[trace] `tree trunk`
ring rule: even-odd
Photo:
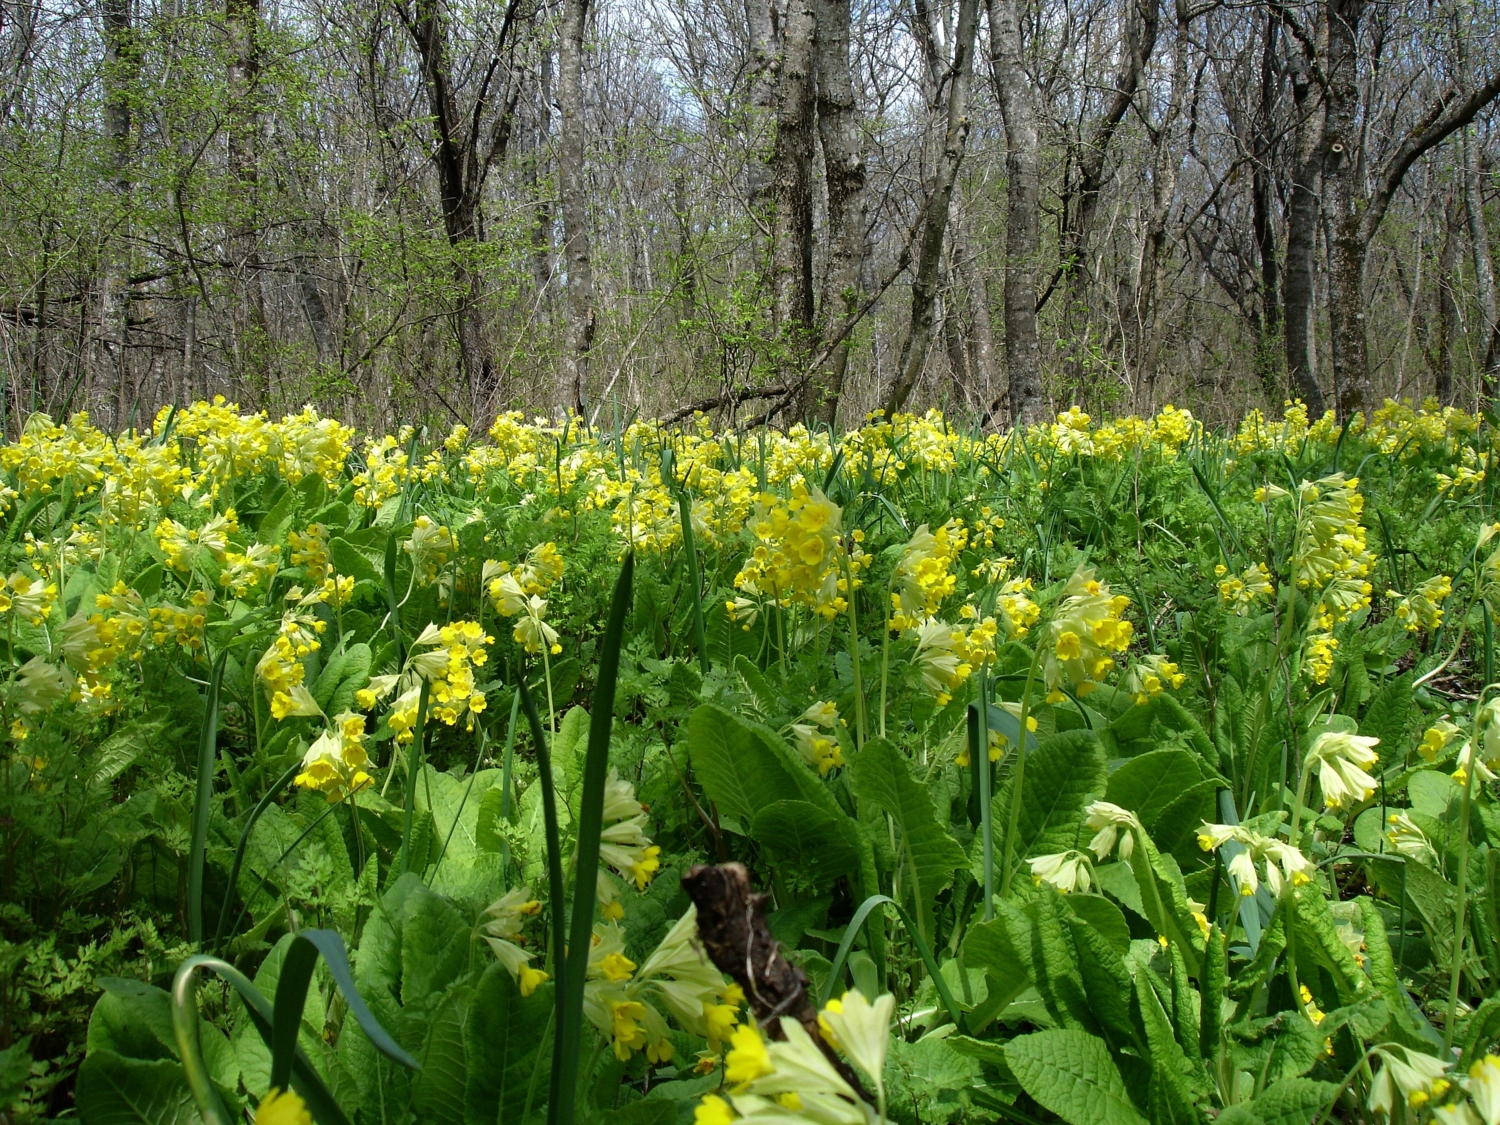
[[[1102,193],[1109,145],[1135,99],[1141,79],[1155,47],[1159,25],[1159,0],[1126,0],[1119,69],[1114,80],[1114,94],[1090,136],[1075,148],[1075,169],[1070,200],[1065,201],[1061,242],[1062,268],[1066,283],[1064,288],[1067,355],[1064,361],[1070,378],[1077,385],[1083,378],[1089,320],[1088,288],[1091,272],[1087,266],[1088,244]]]
[[[812,241],[813,209],[812,162],[814,147],[814,108],[813,75],[817,23],[812,0],[790,0],[786,12],[781,54],[774,143],[771,155],[771,226],[772,314],[777,333],[778,361],[785,379],[795,379],[803,373],[813,328]]]
[[[988,288],[974,249],[968,211],[961,193],[953,199],[951,217],[952,229],[950,258],[952,279],[956,300],[960,299],[967,326],[963,336],[966,369],[969,381],[966,398],[984,417],[995,397],[994,340]]]
[[[1275,13],[1268,12],[1265,18],[1261,58],[1259,102],[1255,119],[1255,146],[1252,156],[1252,225],[1260,271],[1259,279],[1256,369],[1269,407],[1277,409],[1286,393],[1278,249],[1273,217],[1275,104],[1278,84],[1277,44],[1279,24]]]
[[[129,270],[129,233],[133,188],[131,168],[132,97],[139,63],[133,28],[131,0],[104,0],[102,8],[104,39],[104,122],[112,175],[111,189],[114,214],[103,239],[97,327],[93,361],[85,368],[90,385],[85,388],[85,407],[93,404],[94,396],[104,396],[101,401],[112,401],[113,411],[107,422],[117,427],[124,418],[126,406],[128,327],[128,294],[125,288]]]
[[[570,389],[574,409],[582,416],[589,355],[595,332],[594,290],[588,226],[587,187],[584,171],[585,133],[582,69],[588,0],[564,0],[560,38],[558,95],[560,115],[559,175],[567,270],[567,321],[563,359],[565,379]]]
[[[259,259],[259,164],[261,124],[258,102],[261,65],[260,0],[225,0],[225,34],[231,53],[226,75],[229,99],[227,158],[233,193],[228,212],[229,233],[228,244],[233,286],[233,321],[241,377],[257,400],[269,390],[266,381],[269,353],[268,327]]]
[[[1438,314],[1435,339],[1431,351],[1431,363],[1434,371],[1435,395],[1444,406],[1452,405],[1454,400],[1454,341],[1459,319],[1459,310],[1455,290],[1460,222],[1456,200],[1450,194],[1445,211],[1445,235],[1438,262]]]
[[[1484,215],[1476,137],[1466,128],[1462,138],[1464,204],[1470,240],[1479,316],[1479,345],[1482,350],[1481,392],[1486,399],[1494,398],[1500,378],[1500,315],[1497,311],[1496,284],[1487,225]]]
[[[850,23],[850,0],[814,0],[817,28],[817,112],[828,200],[827,250],[828,264],[818,308],[818,335],[826,336],[830,326],[846,320],[856,311],[861,301],[863,269],[866,257],[866,177],[857,107],[849,59]],[[806,404],[821,423],[835,424],[852,342],[847,338],[833,349],[822,370],[813,374],[811,400]]]
[[[1287,245],[1283,297],[1286,368],[1291,388],[1315,419],[1325,413],[1324,398],[1316,373],[1316,350],[1313,318],[1314,302],[1314,253],[1320,213],[1318,182],[1323,160],[1323,104],[1302,60],[1294,56],[1291,76],[1295,108],[1297,114],[1296,149],[1290,197],[1287,207]]]
[[[933,331],[939,268],[954,187],[964,154],[971,122],[968,113],[974,44],[976,39],[978,0],[960,0],[950,70],[945,139],[924,216],[917,271],[912,284],[910,325],[895,378],[882,406],[887,417],[902,409],[924,367]]]
[[[538,307],[546,306],[551,289],[554,266],[552,257],[553,221],[551,202],[541,185],[544,180],[542,169],[550,139],[552,110],[552,50],[544,45],[540,53],[537,101],[537,118],[533,153],[527,172],[535,200],[533,238],[533,281]]]
[[[1036,91],[1023,65],[1018,0],[988,0],[991,49],[991,75],[1005,128],[1007,184],[1006,249],[1003,299],[1007,392],[1010,418],[1019,424],[1041,421],[1046,411],[1042,386],[1037,321],[1036,275],[1039,253],[1039,147]]]
[[[453,254],[453,270],[461,304],[451,313],[460,348],[462,370],[473,416],[477,421],[487,411],[499,387],[482,309],[482,283],[471,262],[474,244],[478,242],[478,193],[481,182],[476,137],[467,135],[454,98],[446,31],[438,0],[418,0],[411,15],[398,8],[421,59],[433,135],[432,156],[438,180],[439,198],[447,239]]]
[[[1183,110],[1187,93],[1190,12],[1186,0],[1175,0],[1176,26],[1173,42],[1171,80],[1168,101],[1161,120],[1152,132],[1153,153],[1151,181],[1152,205],[1141,246],[1139,267],[1129,325],[1137,387],[1145,390],[1148,403],[1152,399],[1162,336],[1157,324],[1160,291],[1159,267],[1167,245],[1167,226],[1177,181],[1177,155],[1172,146],[1173,131]]]
[[[1330,222],[1329,262],[1331,335],[1334,384],[1339,418],[1347,420],[1374,398],[1368,367],[1363,284],[1366,246],[1361,237],[1361,214],[1357,207],[1356,177],[1359,173],[1359,122],[1358,47],[1359,25],[1367,0],[1328,0],[1327,9],[1327,108],[1325,128],[1324,202]]]

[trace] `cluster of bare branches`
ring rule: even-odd
[[[1500,19],[1492,6],[1328,0],[742,0],[221,0],[0,0],[0,409],[12,434],[28,412],[89,409],[109,425],[141,423],[166,404],[216,394],[277,411],[312,402],[366,426],[422,415],[480,422],[500,409],[575,410],[592,422],[710,410],[736,422],[853,421],[869,410],[944,405],[990,425],[1042,418],[1062,405],[1145,411],[1171,400],[1217,419],[1293,397],[1349,415],[1393,396],[1477,405],[1492,395],[1500,361],[1494,262]]]

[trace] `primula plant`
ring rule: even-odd
[[[488,428],[361,435],[309,408],[277,421],[218,400],[165,411],[146,429],[116,435],[35,415],[0,453],[0,616],[9,663],[0,691],[5,757],[0,1113],[8,1121],[330,1123],[539,1121],[921,1123],[1500,1125],[1500,686],[1494,640],[1500,583],[1491,427],[1462,411],[1394,403],[1343,424],[1298,406],[1215,433],[1182,410],[1098,422],[1079,410],[1006,434],[967,429],[940,415],[873,417],[854,430],[589,425],[503,414]]]

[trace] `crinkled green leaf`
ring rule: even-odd
[[[1008,1064],[1027,1094],[1070,1125],[1146,1125],[1146,1120],[1129,1096],[1122,1076],[1103,1040],[1076,1029],[1052,1029],[1021,1036],[1007,1044],[1005,1052]]]
[[[876,738],[865,745],[854,764],[854,786],[861,800],[869,802],[891,817],[898,832],[898,845],[904,855],[910,878],[904,881],[913,894],[915,915],[926,933],[930,933],[936,897],[952,880],[954,871],[967,862],[963,849],[937,820],[928,791],[913,778],[907,761],[889,741]]]

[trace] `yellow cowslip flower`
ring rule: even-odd
[[[1167,688],[1180,688],[1185,681],[1185,676],[1179,672],[1177,664],[1160,655],[1150,654],[1132,663],[1127,674],[1124,687],[1130,693],[1135,704],[1142,705],[1159,695]]]
[[[1435,763],[1446,747],[1463,734],[1461,729],[1447,720],[1440,720],[1426,730],[1418,749],[1427,762]]]
[[[758,543],[735,577],[734,586],[749,596],[770,596],[783,606],[802,605],[829,619],[847,609],[848,581],[855,576],[865,561],[854,537],[846,544],[840,536],[841,510],[818,491],[800,480],[792,485],[790,498],[784,501],[769,493],[761,494],[749,523]]]
[[[1215,570],[1222,578],[1218,586],[1221,601],[1234,608],[1237,615],[1244,616],[1257,602],[1274,598],[1276,590],[1265,564],[1257,562],[1248,567],[1238,576],[1222,577],[1228,570],[1222,565]]]
[[[634,972],[637,966],[621,952],[611,952],[604,957],[599,966],[599,972],[608,980],[615,982],[627,981]]]
[[[612,1045],[614,1053],[621,1062],[628,1062],[632,1050],[640,1050],[647,1045],[646,1031],[637,1022],[646,1019],[647,1010],[643,1004],[635,1001],[617,1001],[606,998],[605,1003],[610,1014]]]
[[[58,594],[57,585],[19,571],[6,578],[0,576],[0,613],[8,612],[34,625],[39,625],[49,616]]]
[[[255,1115],[255,1125],[313,1125],[313,1119],[304,1102],[296,1092],[291,1090],[283,1091],[272,1088],[259,1103]]]
[[[344,711],[333,722],[309,747],[304,755],[302,772],[293,779],[299,787],[322,791],[331,804],[372,784],[373,780],[365,768],[370,762],[364,743],[365,723],[364,716]]]
[[[1452,581],[1450,577],[1440,574],[1424,580],[1410,595],[1402,595],[1394,590],[1388,591],[1387,596],[1396,600],[1393,616],[1410,632],[1435,630],[1443,620],[1443,602],[1452,594]]]
[[[1467,1091],[1484,1125],[1497,1125],[1500,1121],[1500,1056],[1490,1054],[1472,1064],[1468,1074]]]
[[[765,1043],[754,1023],[747,1023],[736,1028],[730,1037],[731,1049],[726,1059],[725,1072],[726,1081],[737,1087],[744,1088],[757,1079],[774,1073],[774,1067]]]
[[[968,543],[968,532],[963,522],[955,518],[949,520],[932,533],[926,524],[920,525],[907,544],[893,574],[891,599],[892,607],[889,629],[903,631],[936,615],[943,601],[956,590],[957,577],[952,568],[957,556]]]
[[[1397,854],[1435,866],[1437,862],[1437,855],[1426,835],[1407,812],[1390,812],[1387,818],[1388,829],[1385,836]]]
[[[301,532],[293,530],[288,533],[288,545],[290,549],[290,562],[293,567],[303,567],[309,581],[316,583],[321,582],[330,570],[329,530],[322,524],[314,523]]]
[[[1382,1064],[1371,1085],[1367,1104],[1372,1111],[1389,1116],[1398,1102],[1410,1110],[1417,1110],[1448,1089],[1451,1083],[1447,1076],[1450,1064],[1439,1059],[1392,1043],[1387,1043],[1375,1048],[1372,1061],[1377,1060]]]
[[[694,1110],[694,1125],[730,1125],[735,1119],[735,1115],[728,1102],[718,1095],[707,1094]],[[711,1065],[705,1073],[712,1070]]]
[[[1243,848],[1227,865],[1230,876],[1238,885],[1240,896],[1249,897],[1255,894],[1260,882],[1260,864],[1263,868],[1267,884],[1273,894],[1279,896],[1287,884],[1296,887],[1310,883],[1316,867],[1293,845],[1260,834],[1244,827],[1205,823],[1198,834],[1197,841],[1202,851],[1213,852],[1231,840],[1241,844]]]
[[[1092,878],[1090,865],[1087,856],[1075,849],[1064,852],[1033,857],[1029,862],[1034,885],[1040,887],[1044,881],[1062,893],[1085,892],[1090,890]]]
[[[1368,799],[1378,786],[1376,780],[1366,771],[1379,760],[1374,748],[1379,742],[1378,738],[1357,735],[1339,731],[1325,731],[1315,739],[1304,760],[1304,769],[1317,768],[1325,807],[1331,811],[1342,810]]]
[[[414,572],[422,585],[429,585],[436,581],[440,570],[448,564],[457,546],[450,530],[425,515],[419,515],[415,520],[410,538],[402,542],[401,546],[411,559]]]
[[[1300,996],[1304,1012],[1314,1025],[1320,1024],[1326,1016],[1317,1006],[1310,989],[1306,984],[1300,984]]]
[[[1108,585],[1098,580],[1092,569],[1079,569],[1070,579],[1064,591],[1064,598],[1048,629],[1044,650],[1044,677],[1050,701],[1056,702],[1064,698],[1060,688],[1065,681],[1071,684],[1080,696],[1090,694],[1096,685],[1115,665],[1113,654],[1126,651],[1133,637],[1132,624],[1122,616],[1130,602],[1126,596],[1111,594]]]
[[[396,439],[388,435],[366,445],[364,452],[365,469],[354,476],[356,502],[367,508],[376,509],[399,492],[408,475],[408,457]]]
[[[1303,662],[1303,670],[1314,683],[1321,684],[1326,682],[1333,668],[1334,652],[1339,646],[1338,640],[1328,633],[1319,633],[1308,636]]]
[[[913,659],[925,687],[933,693],[939,706],[945,705],[951,700],[953,691],[973,673],[973,665],[964,659],[962,651],[966,638],[962,628],[935,621],[929,621],[915,628],[917,646]]]

